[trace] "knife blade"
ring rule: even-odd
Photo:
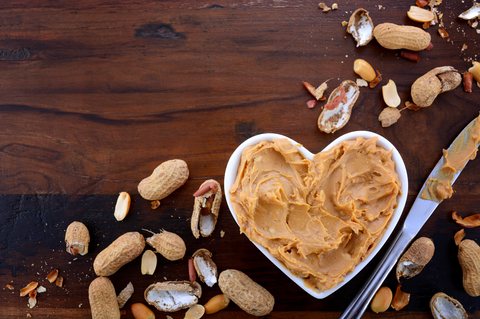
[[[347,319],[360,318],[363,314],[374,295],[407,246],[418,233],[442,200],[428,199],[424,199],[422,194],[428,186],[430,181],[437,178],[447,160],[444,153],[428,177],[417,196],[407,216],[402,228],[389,247],[385,255],[363,287],[354,299],[340,317],[340,319]],[[467,157],[463,166],[459,167],[453,175],[450,185],[454,183],[469,160],[474,158],[479,145],[478,137],[473,134],[470,129],[478,125],[480,128],[480,116],[470,122],[455,139],[447,150],[447,154],[458,149],[458,147],[467,143],[470,139],[474,138],[476,148],[473,156]]]

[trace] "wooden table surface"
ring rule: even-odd
[[[474,85],[472,93],[466,93],[461,86],[437,97],[433,105],[418,111],[404,110],[398,123],[383,129],[377,117],[385,106],[380,88],[393,78],[403,103],[410,100],[410,87],[417,78],[435,67],[449,65],[464,73],[478,57],[480,34],[457,16],[472,5],[472,1],[444,1],[438,6],[450,39],[439,37],[438,25],[429,27],[434,50],[420,52],[421,62],[406,61],[398,52],[384,49],[374,40],[360,49],[342,25],[359,6],[368,10],[375,25],[385,22],[421,26],[405,15],[413,1],[338,1],[338,10],[322,13],[316,1],[295,0],[249,1],[227,0],[212,1],[94,0],[74,1],[20,0],[0,2],[0,175],[0,318],[89,318],[88,286],[95,277],[92,265],[96,255],[124,232],[164,229],[178,233],[186,241],[188,257],[199,248],[210,249],[219,270],[234,268],[243,271],[273,294],[277,303],[268,318],[337,318],[355,296],[378,262],[384,250],[353,280],[329,297],[317,301],[298,287],[259,252],[239,230],[224,201],[213,237],[195,239],[190,230],[194,191],[209,177],[223,182],[225,168],[230,155],[241,142],[258,133],[274,132],[290,137],[316,153],[339,136],[355,130],[373,131],[391,140],[403,157],[409,174],[409,192],[402,222],[427,176],[454,138],[480,111],[480,88]],[[480,318],[480,299],[465,294],[453,236],[461,227],[451,220],[452,210],[464,216],[480,212],[480,160],[471,161],[454,185],[454,197],[442,202],[418,235],[432,238],[436,246],[435,256],[420,275],[404,282],[403,290],[411,294],[410,304],[400,311],[390,310],[380,316],[368,310],[363,318],[430,318],[429,299],[440,290],[461,301],[471,318]],[[383,74],[383,81],[374,89],[362,88],[348,124],[334,135],[320,132],[316,125],[323,103],[310,110],[305,103],[313,98],[302,85],[302,80],[317,85],[330,78],[327,95],[345,79],[356,80],[352,62],[359,57],[366,60]],[[161,207],[152,211],[149,201],[140,198],[136,185],[159,164],[174,157],[187,161],[190,173],[187,183],[162,201]],[[143,290],[155,281],[188,279],[187,258],[172,263],[161,256],[154,276],[141,276],[139,257],[110,277],[118,293],[131,280],[136,290],[122,318],[132,318],[130,304],[144,301]],[[81,221],[88,227],[91,237],[90,252],[84,256],[73,256],[65,252],[64,234],[71,221]],[[122,190],[132,194],[131,212],[123,222],[116,222],[113,212],[117,196]],[[19,289],[36,280],[48,290],[38,296],[37,306],[29,310],[26,297],[19,297]],[[226,310],[204,318],[245,318],[249,316],[232,303]],[[49,283],[44,277],[55,268],[65,280],[62,288]],[[218,285],[208,289],[204,284],[201,304],[220,292]],[[185,311],[168,314],[154,310],[158,318],[183,318]],[[480,228],[466,229],[466,237],[480,242]],[[394,290],[397,282],[392,272],[383,284]]]

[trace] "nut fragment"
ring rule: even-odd
[[[10,290],[14,290],[14,288],[11,284],[7,284],[6,287],[6,288]]]
[[[90,240],[89,232],[87,228],[82,222],[73,221],[67,228],[65,236],[66,248],[67,252],[73,255],[79,254],[84,255],[88,253],[88,247]]]
[[[378,119],[381,123],[382,127],[388,127],[396,123],[401,116],[400,110],[397,109],[399,108],[385,107],[380,114]]]
[[[206,249],[198,249],[193,255],[193,260],[196,272],[197,272],[198,276],[202,282],[204,282],[207,286],[211,287],[217,282],[217,278],[218,274],[217,268],[211,257],[212,256],[211,252]]]
[[[345,126],[350,118],[350,116],[353,107],[360,93],[358,86],[353,81],[347,80],[341,83],[339,87],[332,91],[323,110],[318,119],[318,126],[320,130],[326,133],[333,133]],[[330,104],[335,107],[331,110],[326,106]],[[342,96],[346,96],[346,100]],[[338,102],[337,106],[334,105]]]
[[[463,83],[464,91],[468,93],[471,93],[472,91],[472,87],[473,77],[472,73],[467,71],[463,73]]]
[[[374,80],[369,83],[369,88],[375,88],[382,79],[382,77],[379,71],[377,69],[376,73],[377,71],[377,76]]]
[[[393,299],[391,304],[392,308],[393,308],[398,311],[405,307],[409,302],[410,298],[410,294],[406,293],[401,290],[401,285],[400,282],[397,286],[394,298]]]
[[[138,188],[139,193],[144,199],[152,201],[156,200],[160,200],[166,197],[180,187],[187,181],[189,174],[188,166],[185,161],[178,159],[174,159],[162,163],[156,168],[150,176],[144,179],[139,183]]]
[[[172,312],[188,308],[197,303],[202,294],[201,286],[196,282],[192,283],[188,281],[168,281],[164,282],[158,282],[151,285],[144,291],[144,297],[148,304],[152,305],[160,311]]]
[[[91,309],[92,319],[120,319],[120,312],[114,287],[111,281],[106,277],[98,277],[92,281],[89,286],[89,301]]]
[[[386,104],[390,107],[396,107],[401,104],[401,100],[398,94],[395,82],[394,81],[390,79],[388,83],[384,86],[382,88],[382,92],[383,98]]]
[[[193,195],[195,196],[194,205],[191,221],[191,229],[193,234],[197,239],[201,236],[206,237],[210,236],[214,230],[218,219],[222,198],[222,192],[220,183],[212,179],[210,179],[201,184],[199,190]]]
[[[410,6],[410,10],[407,13],[408,17],[412,20],[418,22],[429,22],[433,20],[434,20],[434,15],[432,12],[417,6]]]
[[[131,200],[130,195],[126,192],[121,192],[118,197],[115,208],[114,215],[117,220],[118,221],[122,221],[127,215],[129,211]]]
[[[192,306],[186,311],[184,319],[199,319],[203,316],[205,312],[205,308],[202,305],[196,304]]]
[[[142,275],[149,274],[147,275],[152,275],[155,271],[157,264],[157,258],[155,253],[151,250],[147,250],[143,253],[142,257],[141,270]]]
[[[456,245],[458,246],[462,240],[463,240],[465,236],[465,232],[463,228],[462,229],[456,232],[454,236],[454,240]]]
[[[58,276],[58,270],[56,269],[52,271],[47,275],[46,279],[51,283],[55,282]]]
[[[186,251],[186,247],[185,243],[182,238],[173,232],[169,232],[165,230],[160,230],[160,233],[156,234],[148,230],[146,230],[154,235],[146,239],[147,244],[156,249],[156,252],[159,253],[167,259],[171,261],[179,260],[184,257]]]
[[[120,309],[123,308],[127,301],[130,299],[134,292],[134,287],[132,283],[130,281],[125,288],[121,291],[117,297],[117,301]]]
[[[376,77],[375,71],[371,65],[366,61],[362,59],[356,59],[354,62],[354,72],[358,74],[361,78],[368,82],[369,82],[373,81]]]
[[[480,246],[476,242],[472,240],[466,239],[459,244],[458,255],[459,262],[462,268],[463,278],[463,286],[465,290],[470,296],[475,297],[480,296]]]
[[[453,220],[458,224],[466,228],[471,228],[475,227],[480,226],[480,214],[474,214],[467,217],[463,218],[457,215],[457,212],[453,211],[452,216]]]
[[[480,17],[480,3],[476,4],[475,4],[470,8],[464,12],[459,15],[458,17],[463,19],[466,20],[471,20]]]
[[[58,287],[62,287],[63,285],[63,281],[64,281],[63,277],[60,276],[56,278],[55,283]]]
[[[132,315],[133,315],[135,319],[155,319],[155,315],[152,310],[142,303],[133,303],[131,307]]]
[[[206,315],[207,314],[212,314],[224,309],[229,305],[230,300],[227,296],[223,294],[220,294],[213,297],[204,305]]]
[[[473,66],[468,69],[468,72],[472,73],[472,75],[475,80],[475,81],[480,82],[480,62],[473,61]]]
[[[21,289],[20,290],[20,296],[22,297],[30,294],[30,292],[34,291],[37,287],[38,286],[38,282],[30,282],[27,286]]]
[[[119,237],[106,248],[99,253],[94,260],[93,267],[97,276],[109,276],[113,274],[126,264],[133,260],[141,254],[145,246],[145,239],[139,232],[128,232]]]
[[[373,32],[378,43],[383,47],[391,50],[404,49],[414,51],[420,51],[426,49],[429,45],[431,41],[431,37],[429,33],[417,27],[411,26],[402,26],[391,23],[384,23],[376,26]]]
[[[385,312],[390,306],[393,296],[392,292],[389,288],[384,286],[379,289],[373,298],[370,305],[372,311],[376,313],[383,312]]]
[[[305,86],[310,93],[315,97],[317,101],[322,99],[324,97],[324,93],[328,86],[327,84],[328,80],[324,82],[317,88],[314,87],[314,86],[307,82],[303,81],[304,86]]]
[[[464,319],[468,318],[466,312],[461,303],[442,292],[438,292],[432,297],[430,301],[430,306],[432,314],[435,319]]]
[[[325,3],[322,2],[318,4],[319,8],[323,10],[323,12],[327,12],[331,10]]]
[[[433,256],[435,248],[432,240],[428,238],[424,237],[419,237],[402,256],[399,260],[397,264],[396,273],[397,279],[399,282],[401,277],[411,278],[419,274],[430,260]]]
[[[373,38],[373,32],[374,26],[372,20],[369,15],[369,12],[363,8],[359,8],[352,14],[349,20],[347,27],[347,32],[351,34],[357,43],[357,47],[367,45]]]

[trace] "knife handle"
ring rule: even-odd
[[[396,237],[379,264],[360,291],[341,316],[340,319],[356,319],[361,318],[371,300],[387,276],[390,271],[396,263],[402,253],[411,240],[413,239],[414,235],[405,231],[403,227],[401,231]]]

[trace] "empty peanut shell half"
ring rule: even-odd
[[[87,228],[83,223],[74,221],[67,228],[65,236],[66,248],[67,252],[73,255],[79,254],[84,255],[88,253],[88,247],[90,240],[89,232]]]
[[[347,32],[351,34],[357,43],[357,47],[367,45],[373,38],[373,32],[374,26],[369,14],[365,9],[359,8],[352,14],[349,20],[347,27]]]
[[[211,257],[212,256],[211,252],[206,249],[198,249],[193,255],[193,260],[196,272],[197,272],[198,276],[202,282],[204,282],[207,286],[212,287],[217,281],[218,273],[217,268]]]
[[[397,281],[402,277],[411,278],[420,273],[433,256],[435,248],[432,240],[425,237],[421,237],[417,239],[403,255],[400,259],[397,264],[396,273]]]
[[[435,319],[464,319],[468,318],[465,310],[461,304],[457,300],[450,297],[443,292],[439,292],[432,297],[430,301],[430,306],[432,314]]]
[[[195,199],[193,212],[191,220],[191,229],[194,236],[198,239],[200,236],[207,237],[213,233],[218,217],[222,199],[222,192],[220,184],[211,178],[203,183],[200,187],[194,194]]]
[[[200,284],[196,282],[192,283],[188,281],[167,281],[165,282],[158,282],[151,285],[144,291],[144,297],[147,303],[154,306],[157,310],[168,312],[174,312],[179,310],[188,308],[197,303],[202,294],[202,290]]]
[[[351,114],[354,105],[360,93],[359,87],[352,81],[346,80],[341,83],[340,86],[333,90],[328,99],[327,104],[324,105],[324,108],[318,119],[318,126],[320,130],[326,133],[332,133],[340,129],[347,124]]]

